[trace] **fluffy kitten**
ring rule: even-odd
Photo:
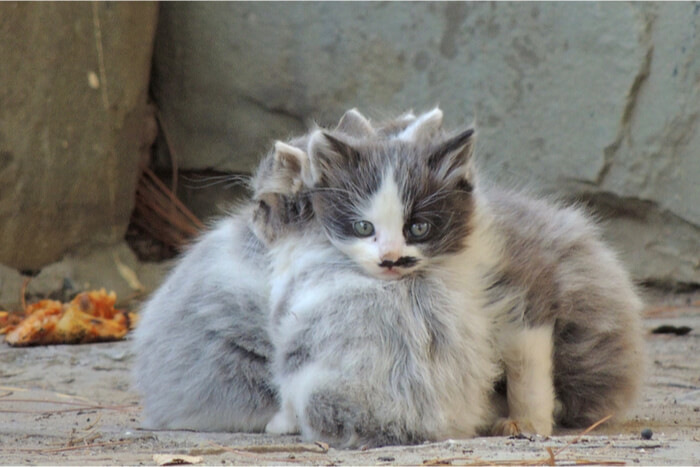
[[[267,250],[250,229],[254,204],[247,203],[234,214],[218,222],[189,248],[163,283],[142,308],[141,320],[134,334],[135,363],[133,370],[134,386],[143,397],[144,427],[162,429],[189,429],[205,431],[261,431],[278,409],[277,395],[272,384],[269,364],[273,351],[267,332],[269,301]],[[345,113],[336,129],[337,133],[358,137],[369,135],[391,136],[406,129],[416,118],[411,112],[374,127],[354,109]],[[270,160],[270,156],[263,160],[256,180],[285,184],[288,180],[267,180],[262,174]],[[308,137],[304,136],[288,143],[306,148]]]
[[[597,228],[580,210],[529,197],[525,193],[500,190],[480,181],[471,163],[472,129],[446,140],[437,125],[428,137],[416,137],[410,126],[391,142],[376,144],[337,135],[317,135],[311,142],[310,156],[312,161],[305,182],[313,187],[313,207],[331,242],[372,276],[383,279],[398,279],[437,266],[461,279],[449,288],[464,291],[474,300],[463,311],[466,316],[485,311],[493,323],[493,351],[502,362],[507,390],[507,412],[492,426],[494,434],[511,434],[526,431],[549,435],[555,421],[564,426],[583,427],[611,414],[619,415],[634,402],[642,371],[641,303],[624,268],[602,241]]]
[[[271,338],[275,348],[273,371],[281,395],[281,410],[267,426],[267,432],[282,433],[300,431],[307,440],[324,440],[336,446],[349,447],[415,443],[427,440],[472,436],[490,417],[488,396],[497,373],[489,343],[488,320],[471,301],[450,270],[443,268],[444,259],[460,251],[470,231],[471,187],[464,177],[472,146],[472,130],[427,145],[422,142],[441,123],[442,113],[436,108],[393,137],[352,139],[362,150],[352,150],[338,138],[348,139],[348,135],[318,131],[311,137],[308,156],[304,151],[278,143],[271,170],[282,174],[274,178],[265,172],[263,180],[275,180],[270,189],[260,182],[255,197],[260,203],[255,217],[262,236],[268,240],[271,262]],[[292,182],[287,196],[278,180],[292,180],[296,174],[314,184],[309,192]]]
[[[140,321],[134,335],[135,364],[133,370],[135,387],[143,398],[143,425],[148,428],[169,429],[189,429],[205,431],[261,431],[278,408],[268,363],[272,355],[272,347],[267,336],[267,315],[269,291],[265,248],[248,227],[252,206],[245,206],[240,212],[221,221],[199,239],[186,253],[160,287],[143,307]]]
[[[491,189],[477,191],[477,210],[483,218],[484,235],[478,243],[485,260],[475,267],[479,280],[472,279],[471,290],[494,321],[495,343],[504,364],[507,392],[508,415],[493,426],[493,433],[507,435],[525,431],[549,435],[555,422],[567,427],[585,427],[609,415],[621,415],[634,403],[643,371],[643,343],[641,327],[641,303],[626,272],[610,249],[605,246],[595,225],[578,209],[531,198],[523,194]]]

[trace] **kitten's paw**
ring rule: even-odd
[[[284,410],[281,410],[269,421],[265,428],[265,433],[276,434],[297,434],[299,431],[296,420],[292,420]]]
[[[491,434],[495,436],[507,436],[534,435],[549,436],[551,433],[551,426],[544,426],[536,427],[530,420],[521,420],[506,418],[499,418],[494,424],[491,429]]]

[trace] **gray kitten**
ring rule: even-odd
[[[160,287],[143,307],[140,321],[134,335],[135,364],[133,369],[134,385],[143,398],[144,427],[163,429],[188,429],[206,431],[261,431],[277,409],[276,394],[272,386],[268,362],[272,355],[272,347],[267,336],[268,281],[265,249],[248,226],[252,207],[247,205],[237,213],[219,222],[189,249]]]
[[[491,417],[489,397],[497,372],[489,340],[488,319],[458,284],[460,279],[444,266],[445,259],[460,250],[469,231],[470,189],[463,175],[471,153],[471,130],[426,146],[425,138],[443,119],[438,109],[425,115],[394,137],[354,140],[364,151],[350,152],[338,138],[348,136],[319,131],[311,136],[308,152],[278,142],[271,170],[282,174],[275,178],[266,174],[264,180],[293,180],[295,174],[306,180],[303,186],[293,182],[287,195],[282,184],[258,184],[256,223],[268,243],[271,262],[271,338],[275,348],[273,372],[281,397],[281,410],[265,428],[270,433],[300,432],[307,440],[322,440],[341,447],[374,446],[473,436]],[[396,228],[409,245],[402,251],[393,237]],[[381,222],[396,213],[402,214],[402,225]]]
[[[135,388],[143,397],[144,427],[163,429],[189,429],[205,431],[262,431],[278,408],[277,395],[273,385],[269,364],[273,351],[267,332],[269,301],[268,261],[266,249],[251,229],[253,204],[248,202],[232,215],[218,222],[189,248],[163,283],[142,308],[141,320],[134,334],[135,360],[133,378]],[[336,129],[338,133],[354,136],[376,135],[387,137],[402,131],[416,119],[412,112],[374,127],[354,109],[345,113]],[[267,180],[264,176],[272,157],[268,156],[261,163],[256,182],[289,184],[289,180]],[[308,136],[291,140],[289,144],[306,148]]]
[[[308,170],[304,171],[305,185],[312,187],[313,210],[333,245],[370,276],[390,281],[438,268],[459,279],[449,289],[464,291],[472,300],[464,310],[465,316],[487,314],[491,320],[492,353],[500,359],[504,372],[506,409],[490,429],[493,434],[513,434],[524,430],[548,436],[555,424],[582,428],[610,414],[619,416],[634,403],[642,373],[643,350],[640,313],[642,304],[626,271],[600,237],[597,226],[579,209],[531,197],[522,192],[506,191],[484,184],[472,163],[473,129],[448,138],[439,131],[439,125],[420,136],[419,125],[410,125],[395,138],[381,142],[354,139],[347,136],[317,133],[311,138]]]
[[[483,237],[475,242],[482,250],[483,261],[476,267],[481,278],[470,287],[494,321],[494,340],[504,365],[508,411],[493,427],[493,433],[510,435],[522,431],[550,435],[554,422],[566,427],[585,427],[609,415],[619,416],[634,403],[643,373],[643,343],[641,327],[641,303],[628,275],[613,253],[602,241],[598,229],[581,210],[494,188],[476,190],[477,211],[482,218]]]

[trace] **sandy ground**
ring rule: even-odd
[[[128,341],[90,345],[14,348],[0,343],[0,464],[105,465],[148,465],[157,463],[153,455],[164,454],[190,455],[209,465],[245,464],[312,465],[416,465],[549,464],[552,460],[559,465],[601,464],[606,465],[700,465],[700,295],[675,295],[655,298],[645,314],[649,370],[640,403],[622,424],[603,426],[579,438],[578,432],[557,432],[550,438],[510,438],[498,437],[455,440],[409,447],[393,447],[360,451],[337,450],[318,444],[303,443],[296,437],[278,437],[256,434],[147,431],[139,429],[140,410],[138,397],[129,388],[129,371],[132,358]],[[652,334],[651,330],[665,324],[692,327],[687,335]],[[654,431],[651,440],[642,439],[640,433],[645,427]]]

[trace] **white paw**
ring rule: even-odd
[[[299,430],[297,426],[296,420],[289,416],[287,412],[283,410],[279,410],[268,423],[265,428],[265,433],[276,434],[293,434],[298,433]]]

